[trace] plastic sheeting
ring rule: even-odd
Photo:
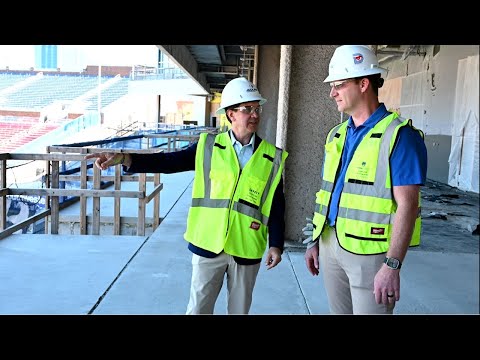
[[[470,191],[479,193],[479,55],[460,60],[458,66],[455,105],[452,133],[452,142],[449,160],[449,169],[448,184],[465,191]]]
[[[411,118],[415,127],[420,129],[427,135],[432,134],[432,130],[428,125],[428,113],[430,112],[425,111],[428,107],[429,100],[426,95],[425,84],[427,84],[427,79],[428,73],[425,71],[405,76],[402,82],[400,110],[401,116],[405,118]]]

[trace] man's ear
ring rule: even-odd
[[[225,112],[225,113],[227,120],[231,123],[232,123],[232,119],[231,114],[235,112],[234,111],[230,109]]]
[[[368,88],[369,85],[371,85],[371,83],[369,79],[365,77],[366,78],[362,78],[360,81],[362,92],[365,92]]]

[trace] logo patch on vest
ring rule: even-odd
[[[385,233],[385,229],[383,228],[376,228],[372,227],[371,230],[371,234],[376,235],[384,235]]]
[[[250,228],[254,230],[258,230],[260,227],[260,223],[253,221],[252,222],[250,226]]]

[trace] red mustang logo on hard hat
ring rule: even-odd
[[[354,63],[357,64],[358,64],[362,63],[364,58],[362,54],[358,53],[354,54],[353,55]]]

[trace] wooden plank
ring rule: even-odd
[[[81,176],[79,175],[60,175],[60,181],[81,181]],[[121,181],[128,182],[138,182],[138,175],[122,175],[121,177]],[[112,181],[112,183],[115,179],[115,176],[109,175],[105,175],[107,176],[102,176],[102,180],[105,181]],[[146,177],[146,181],[149,182],[153,182],[154,180],[154,176],[150,175]],[[86,177],[87,181],[93,181],[93,175],[92,177],[91,175]],[[86,165],[86,163],[82,161],[82,164]]]
[[[95,235],[99,235],[100,233],[100,197],[94,195],[93,200],[93,210],[92,208],[93,217],[92,234]],[[94,177],[93,188],[98,190],[99,188],[100,190],[101,182],[101,170],[95,166],[93,167],[94,171]]]
[[[160,191],[155,197],[154,195],[153,215],[154,221],[153,226],[153,230],[157,229],[160,223]],[[158,185],[162,184],[160,182],[160,173],[158,173],[154,175],[154,183],[155,189]],[[163,183],[162,185],[162,190],[163,188]],[[149,199],[148,202],[150,201]]]
[[[51,215],[50,234],[58,234],[59,226],[59,196],[55,196],[50,199],[51,205]],[[59,161],[51,161],[52,169],[52,188],[58,189],[59,185]]]
[[[145,234],[145,228],[146,206],[146,201],[143,199],[139,199],[138,202],[138,210],[137,235],[140,236],[144,236]],[[145,194],[146,188],[146,175],[145,173],[141,173],[140,175],[139,173],[139,191],[141,191]]]
[[[159,183],[152,191],[152,192],[145,197],[145,203],[148,204],[152,199],[153,198],[163,189],[163,183]]]
[[[79,223],[78,215],[63,215],[59,218],[61,223]],[[123,216],[121,219],[121,225],[136,225],[138,220],[137,216]],[[114,216],[101,216],[99,221],[103,224],[114,225]],[[149,217],[145,217],[146,221],[145,220],[146,227],[152,226],[153,222],[153,218]],[[94,218],[90,215],[87,215],[87,224],[91,224]]]
[[[121,217],[120,218],[121,213],[120,211],[121,199],[117,197],[116,197],[114,201],[114,235],[120,235],[121,229],[120,223]],[[115,166],[115,174],[114,187],[116,191],[117,191],[121,190],[121,178],[122,166],[123,165],[119,164]]]
[[[28,218],[19,223],[16,224],[3,231],[0,232],[0,240],[27,226],[43,218],[47,217],[51,214],[51,210],[45,210]]]
[[[46,167],[45,187],[46,189],[50,188],[51,182],[51,168],[50,161],[46,161],[45,163]],[[51,209],[50,201],[50,197],[46,196],[45,199],[45,208],[47,209]],[[45,221],[44,232],[46,234],[50,233],[49,232],[48,221]]]
[[[78,154],[58,154],[54,153],[44,154],[20,153],[12,153],[10,159],[15,160],[39,160],[62,161],[80,161],[84,160],[84,155]]]
[[[87,212],[87,197],[83,195],[84,196],[80,196],[80,235],[87,235],[87,218],[86,220]],[[83,160],[80,164],[80,189],[87,189],[87,162]],[[82,148],[82,154],[86,150]]]
[[[92,197],[111,197],[118,198],[116,197],[137,198],[145,198],[145,193],[138,191],[126,191],[104,190],[78,189],[46,189],[28,188],[23,189],[9,189],[9,194],[14,195],[29,195],[44,196],[46,195],[54,197],[65,196],[72,196],[79,197],[83,196]]]
[[[0,202],[0,230],[5,230],[7,223],[7,214],[8,210],[7,207],[6,196],[9,192],[7,187],[6,189],[6,183],[7,181],[6,176],[7,160],[0,160],[0,188],[2,188],[0,192],[1,199]]]

